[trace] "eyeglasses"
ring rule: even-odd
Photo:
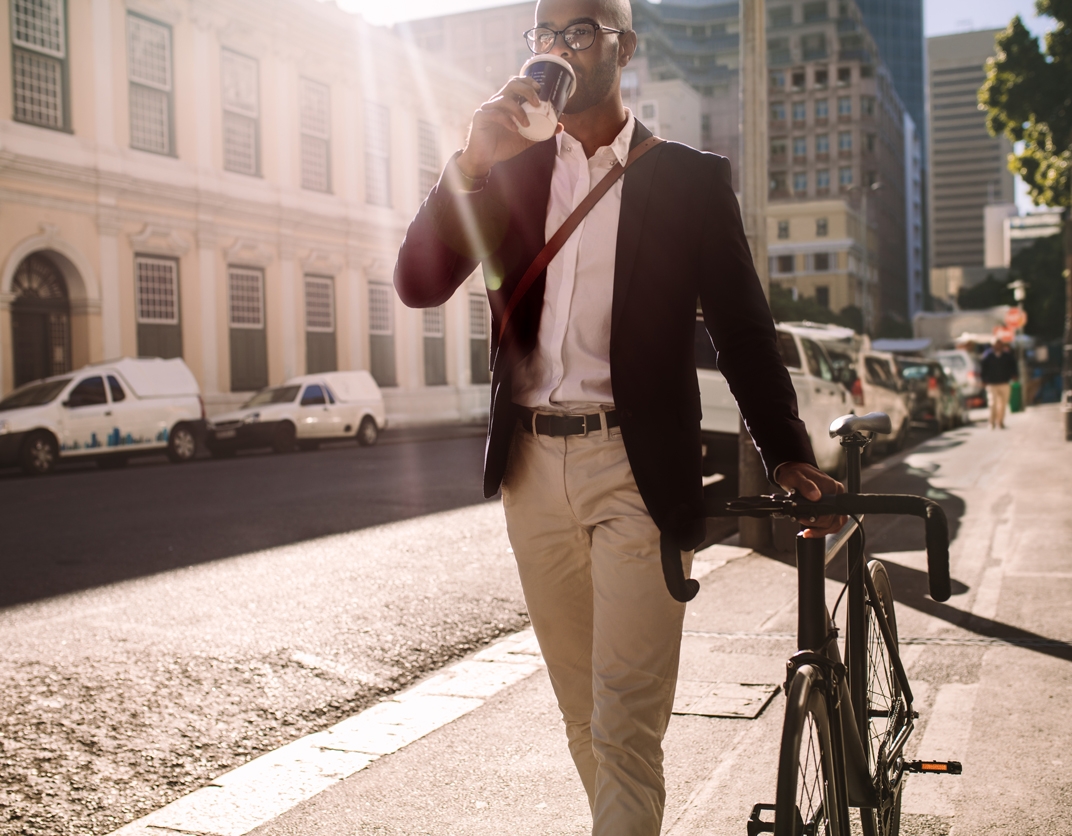
[[[581,51],[589,48],[593,45],[597,32],[601,31],[606,33],[621,34],[625,31],[594,24],[583,23],[571,26],[564,30],[557,31],[546,27],[536,27],[525,32],[524,37],[530,50],[534,54],[543,54],[551,51],[560,34],[568,47],[576,51]]]

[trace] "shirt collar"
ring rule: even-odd
[[[623,128],[609,146],[602,146],[608,148],[620,164],[624,167],[627,161],[631,143],[635,128],[635,120],[629,108],[625,108],[626,122]],[[563,131],[557,135],[558,151],[559,156],[563,153],[563,143],[568,140],[569,145],[580,147],[580,142]],[[597,150],[597,154],[603,149]]]

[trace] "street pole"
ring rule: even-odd
[[[768,191],[767,72],[765,22],[765,0],[744,0],[740,7],[741,168],[742,210],[745,231],[764,293],[769,299],[769,279],[766,234],[767,197]],[[739,472],[739,493],[743,496],[767,493],[770,488],[758,451],[742,423],[739,434],[738,458]],[[740,545],[752,548],[765,548],[773,542],[770,520],[742,517],[739,521]]]
[[[1066,309],[1064,335],[1062,376],[1063,380],[1062,406],[1065,430],[1065,441],[1072,441],[1072,199],[1069,206],[1064,213],[1064,246],[1066,267],[1064,271],[1066,302]]]

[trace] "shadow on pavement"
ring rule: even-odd
[[[4,509],[0,545],[0,608],[256,551],[472,505],[483,502],[481,470],[484,444],[482,434],[417,443],[397,443],[367,448],[334,445],[318,451],[283,455],[245,454],[229,460],[199,460],[186,465],[134,461],[126,469],[101,471],[91,465],[76,466],[52,477],[0,479],[0,508]]]
[[[1072,662],[1072,643],[1056,640],[995,620],[976,616],[949,603],[939,603],[929,597],[927,572],[884,560],[897,604],[909,607],[982,637],[990,638],[1023,647],[1042,654]],[[947,515],[951,542],[957,538],[966,506],[960,497],[934,487],[929,483],[933,472],[900,463],[865,486],[866,493],[894,493],[924,496],[937,501]],[[896,525],[867,526],[871,533],[865,547],[868,553],[914,551],[924,549],[924,526],[921,520],[912,519]],[[847,574],[847,557],[844,551],[828,565],[827,577],[844,582]],[[764,550],[763,554],[795,568],[795,554],[786,551]],[[963,442],[952,439],[932,439],[927,444],[927,451],[950,448]],[[951,583],[953,599],[969,591],[969,587],[953,577]],[[893,517],[870,515],[867,520],[893,520]]]

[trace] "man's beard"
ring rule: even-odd
[[[577,89],[568,101],[564,109],[563,114],[576,114],[588,109],[604,101],[613,88],[617,75],[617,51],[609,53],[605,60],[594,67],[590,74],[574,67],[577,78]]]

